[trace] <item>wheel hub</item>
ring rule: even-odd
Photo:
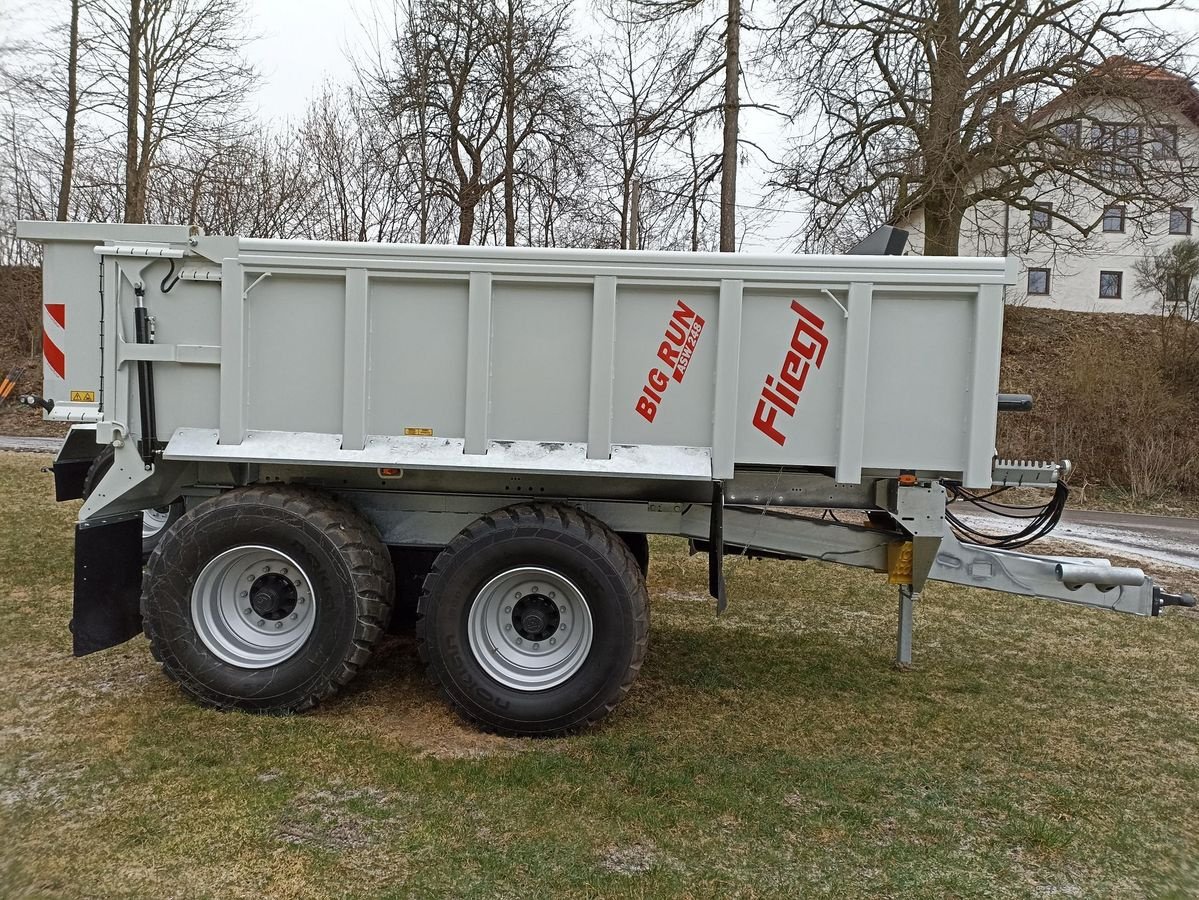
[[[527,640],[539,641],[547,639],[557,631],[560,621],[560,615],[557,605],[546,596],[536,594],[523,597],[514,607],[512,617],[517,633]]]
[[[278,665],[298,653],[312,632],[315,623],[317,598],[307,574],[291,557],[273,548],[243,544],[222,552],[208,562],[197,576],[192,588],[191,609],[197,632],[205,647],[222,661],[238,667],[254,669]]]
[[[253,611],[264,618],[273,621],[283,619],[296,608],[298,597],[294,584],[285,576],[275,573],[268,573],[257,578],[250,589],[250,601]]]
[[[467,625],[470,647],[474,658],[489,676],[506,687],[523,691],[539,691],[555,687],[573,676],[585,662],[592,646],[593,626],[590,608],[582,591],[566,576],[544,567],[527,566],[508,570],[494,577],[479,589],[469,609]]]

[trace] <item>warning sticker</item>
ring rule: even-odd
[[[422,436],[431,437],[435,434],[432,428],[424,427],[405,427],[403,432],[405,436]]]
[[[88,391],[76,390],[70,391],[70,402],[84,402],[91,403],[95,402],[95,391],[87,390]]]

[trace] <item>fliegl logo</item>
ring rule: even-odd
[[[657,357],[664,365],[650,369],[634,409],[648,422],[653,422],[664,395],[672,381],[682,383],[706,321],[682,300],[678,300],[658,348]]]
[[[791,309],[798,317],[789,348],[777,376],[767,374],[752,422],[756,428],[780,446],[785,445],[787,437],[776,424],[779,412],[790,418],[794,416],[811,367],[819,369],[824,359],[829,340],[823,332],[825,322],[797,301],[792,301]]]

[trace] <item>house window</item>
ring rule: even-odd
[[[1170,210],[1169,225],[1169,233],[1173,235],[1188,235],[1191,233],[1192,221],[1192,208],[1174,208]]]
[[[1125,207],[1121,206],[1112,206],[1105,209],[1103,218],[1102,227],[1103,232],[1124,232],[1125,228]]]
[[[1030,295],[1047,295],[1049,292],[1050,276],[1050,270],[1046,268],[1032,268],[1028,270],[1027,283],[1027,293]]]
[[[1172,125],[1162,125],[1151,127],[1150,154],[1153,159],[1171,159],[1177,156],[1177,127]]]
[[[1099,277],[1099,297],[1107,299],[1118,299],[1122,297],[1122,272],[1118,271],[1101,271]]]
[[[1049,231],[1051,227],[1052,215],[1052,204],[1036,204],[1030,210],[1030,229],[1034,231]]]
[[[1079,147],[1081,131],[1079,122],[1073,121],[1056,123],[1053,127],[1053,132],[1058,141],[1065,146],[1069,148]]]
[[[1091,128],[1091,147],[1098,155],[1095,165],[1096,170],[1102,174],[1124,176],[1133,174],[1135,167],[1134,161],[1142,157],[1140,125],[1108,123],[1094,123]]]
[[[1175,274],[1167,276],[1165,296],[1166,304],[1172,307],[1187,306],[1191,280],[1189,276]]]

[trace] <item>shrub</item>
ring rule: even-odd
[[[1156,358],[1112,335],[1092,333],[1075,336],[1062,374],[1055,418],[1062,452],[1078,461],[1080,477],[1127,490],[1135,498],[1152,498],[1199,489],[1199,460],[1196,456],[1195,436],[1199,418],[1195,403],[1164,376]]]

